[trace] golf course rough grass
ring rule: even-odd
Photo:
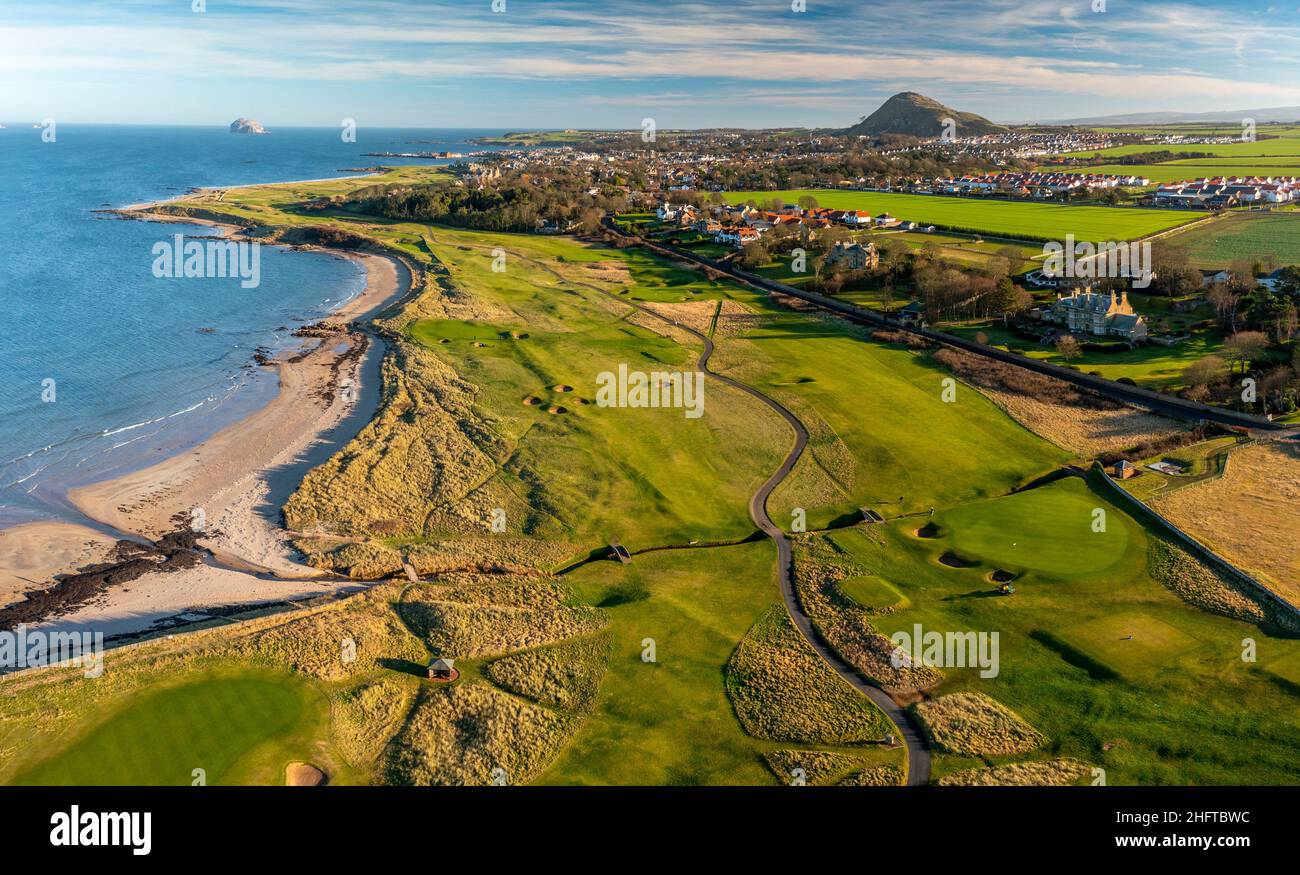
[[[891,725],[876,706],[846,683],[822,660],[797,631],[783,608],[773,608],[756,623],[739,645],[726,668],[727,690],[737,715],[748,733],[757,738],[808,743],[845,744],[881,740]]]
[[[894,787],[903,785],[905,776],[901,770],[893,766],[880,766],[861,770],[850,775],[838,782],[838,786],[863,786],[880,787],[887,786]]]
[[[240,657],[328,681],[364,676],[382,668],[384,660],[403,659],[418,661],[425,653],[389,601],[393,594],[385,589],[374,589],[340,604],[302,614],[232,642],[231,649]]]
[[[420,685],[416,678],[407,674],[388,673],[373,681],[333,691],[331,697],[332,739],[349,764],[360,769],[368,770],[374,766],[388,741],[396,734],[401,722],[409,712]]]
[[[1069,235],[1080,241],[1101,242],[1139,239],[1202,218],[1199,214],[1162,210],[1092,206],[1073,206],[1017,201],[987,200],[941,196],[816,189],[807,190],[730,192],[724,195],[730,204],[741,204],[753,200],[763,204],[775,198],[793,204],[802,196],[813,196],[822,208],[864,210],[875,215],[887,213],[901,220],[933,225],[948,230],[977,233],[1023,240],[1062,241]]]
[[[781,783],[792,785],[823,786],[838,784],[853,774],[864,770],[865,762],[861,755],[850,752],[815,750],[803,750],[784,749],[763,752],[764,759],[774,774]]]
[[[606,622],[600,608],[571,604],[576,598],[568,587],[554,578],[539,576],[462,574],[449,576],[432,585],[412,585],[403,589],[399,612],[434,655],[459,659],[460,680],[450,685],[425,684],[387,752],[383,773],[386,782],[404,785],[491,785],[528,783],[542,773],[563,750],[588,713],[608,660],[607,638],[594,636]],[[475,657],[499,657],[480,670]]]
[[[605,634],[549,647],[519,653],[492,661],[484,669],[484,675],[503,689],[525,697],[543,705],[584,712],[592,706],[607,668],[609,659],[610,636]]]
[[[574,715],[533,705],[483,684],[461,684],[443,688],[425,688],[391,747],[385,775],[391,784],[424,786],[433,785],[473,786],[527,784],[560,752],[579,721]]]
[[[986,695],[973,692],[958,692],[917,704],[915,710],[933,744],[940,749],[954,754],[977,757],[1000,756],[1025,753],[1045,745],[1047,739],[1015,713]]]
[[[987,769],[973,769],[956,772],[942,777],[936,782],[941,786],[1059,786],[1082,785],[1088,783],[1094,773],[1093,768],[1076,760],[1064,758],[1053,760],[1028,762],[1003,765]]]
[[[1180,546],[1153,537],[1150,541],[1148,565],[1151,576],[1189,603],[1208,612],[1253,623],[1261,623],[1272,618],[1273,611],[1258,600],[1241,591],[1240,587],[1224,574],[1199,562]]]

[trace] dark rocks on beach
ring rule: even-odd
[[[341,323],[323,321],[300,327],[292,334],[297,337],[318,338],[340,336],[348,333],[349,326]]]
[[[0,629],[9,630],[20,624],[31,624],[70,612],[92,600],[110,587],[124,585],[150,572],[172,572],[196,566],[202,562],[202,549],[198,543],[200,535],[186,526],[163,536],[153,544],[124,540],[118,540],[105,561],[85,566],[73,574],[59,576],[51,587],[27,592],[25,600],[0,609]]]

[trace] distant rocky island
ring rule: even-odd
[[[230,132],[242,134],[264,134],[268,133],[261,123],[255,120],[240,117],[230,124]]]

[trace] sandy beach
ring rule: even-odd
[[[92,626],[108,636],[139,632],[168,617],[202,607],[274,601],[324,593],[351,586],[297,562],[280,525],[280,507],[310,469],[326,460],[363,428],[377,409],[384,344],[376,336],[353,329],[304,339],[302,346],[264,364],[278,373],[278,395],[264,407],[226,427],[192,449],[144,469],[69,492],[69,501],[87,517],[115,532],[152,540],[189,522],[207,533],[202,542],[214,556],[203,564],[170,573],[149,573],[125,585],[108,587],[90,602],[60,616],[51,624],[60,628]],[[103,557],[115,538],[87,526],[61,522],[23,524],[0,532],[0,604],[20,601],[22,593],[49,583],[55,574],[71,572]],[[324,320],[338,326],[368,320],[409,291],[411,274],[399,260],[381,255],[337,252],[362,264],[366,272],[365,290]]]
[[[65,522],[42,521],[23,524],[0,531],[0,607],[21,600],[27,591],[43,588],[55,574],[86,565],[102,556],[115,542],[113,538],[89,527]]]

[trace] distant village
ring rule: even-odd
[[[1285,204],[1300,199],[1300,177],[1286,176],[1269,177],[1244,176],[1240,177],[1219,177],[1161,184],[1156,188],[1153,198],[1156,205],[1209,209],[1225,209],[1248,204]]]

